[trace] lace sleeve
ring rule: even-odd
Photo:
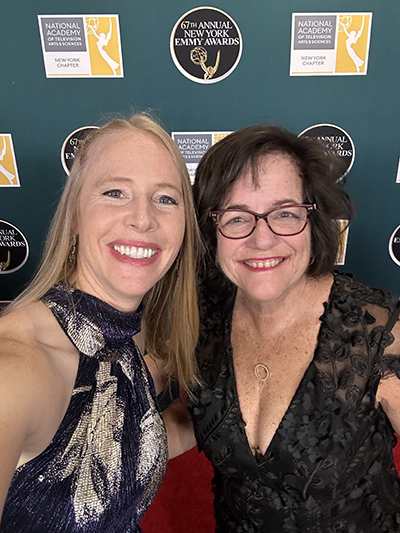
[[[374,401],[377,389],[382,378],[396,374],[400,379],[400,328],[399,315],[400,311],[399,300],[389,292],[373,289],[347,275],[336,275],[330,299],[321,318],[322,323],[314,360],[325,391],[335,392],[338,398],[355,410],[364,401]]]
[[[382,363],[383,379],[395,375],[400,379],[400,324],[399,320],[400,310],[400,301],[399,301],[396,308],[391,315],[382,335],[381,344],[382,342]]]

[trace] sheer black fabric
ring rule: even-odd
[[[336,275],[322,317],[315,354],[265,455],[255,457],[249,447],[240,410],[233,367],[230,334],[235,288],[227,283],[202,288],[202,324],[198,355],[204,387],[194,390],[196,398],[190,407],[199,447],[213,463],[215,472],[214,485],[217,531],[237,533],[273,532],[278,533],[371,533],[400,531],[400,485],[393,461],[394,432],[382,408],[376,405],[375,397],[380,378],[395,373],[400,378],[399,354],[390,352],[393,339],[391,330],[399,315],[398,299],[389,293],[372,289],[346,275]]]

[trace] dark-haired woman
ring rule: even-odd
[[[213,463],[217,528],[218,532],[331,533],[336,532],[371,533],[400,531],[400,483],[393,462],[394,430],[400,431],[400,336],[398,299],[387,292],[372,289],[346,275],[332,273],[340,239],[338,219],[352,220],[353,210],[349,197],[337,183],[342,171],[336,158],[325,146],[276,127],[256,126],[233,133],[208,150],[198,168],[194,190],[201,230],[209,251],[201,283],[201,334],[198,356],[203,387],[195,389],[196,400],[191,407],[198,445]]]

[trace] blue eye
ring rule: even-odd
[[[107,191],[102,194],[105,196],[109,196],[115,198],[121,198],[123,195],[121,191],[122,190],[117,189],[113,189],[108,191]]]
[[[169,196],[165,195],[164,195],[159,198],[159,202],[164,204],[168,204],[177,205],[177,201],[173,198]]]

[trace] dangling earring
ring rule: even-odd
[[[73,233],[72,232],[71,237],[72,241],[68,256],[68,264],[70,264],[70,265],[74,263],[76,258],[76,238],[77,236]]]

